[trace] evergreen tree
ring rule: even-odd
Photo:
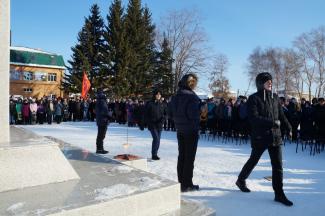
[[[154,74],[154,85],[162,91],[165,96],[169,96],[173,94],[173,82],[172,61],[172,52],[169,46],[168,39],[164,36],[163,42],[161,46],[162,51],[158,53],[157,62],[156,72]]]
[[[141,0],[129,0],[125,20],[127,40],[129,44],[130,52],[128,70],[129,68],[129,74],[128,78],[130,82],[130,87],[135,95],[142,95],[151,94],[152,80],[152,75],[155,61],[154,60],[155,56],[154,43],[154,32],[155,26],[151,22],[151,15],[148,8],[141,8]]]
[[[70,65],[68,72],[65,76],[63,83],[63,87],[66,91],[71,92],[81,92],[82,79],[83,71],[87,72],[88,77],[93,88],[97,88],[99,84],[99,74],[101,63],[101,54],[100,50],[103,46],[103,27],[104,25],[102,17],[101,19],[99,8],[97,4],[94,4],[91,8],[91,14],[85,19],[85,23],[78,35],[78,41],[76,45],[72,49],[72,59],[68,61]],[[89,93],[92,93],[91,88]]]
[[[126,39],[126,34],[123,17],[123,9],[121,5],[121,0],[115,0],[112,4],[109,9],[109,13],[107,16],[107,26],[105,26],[104,35],[103,33],[104,38],[103,55],[103,67],[102,67],[104,74],[109,75],[109,79],[104,79],[104,85],[110,90],[110,94],[116,97],[123,97],[130,94],[131,90],[129,85],[128,74],[128,61],[129,57],[128,42]]]

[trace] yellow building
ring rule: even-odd
[[[64,72],[66,68],[64,63],[63,56],[38,50],[29,48],[21,47],[10,47],[10,95],[21,95],[25,97],[40,98],[44,96],[54,95],[57,97],[63,97],[63,92],[60,88]]]

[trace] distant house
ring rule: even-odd
[[[66,68],[64,63],[63,56],[38,50],[24,47],[10,47],[10,95],[21,95],[25,97],[41,98],[45,95],[47,96],[52,95],[59,96],[63,96],[63,91],[60,90],[61,82],[64,72]]]

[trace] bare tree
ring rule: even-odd
[[[203,67],[205,66],[205,60],[207,59],[206,44],[207,41],[205,32],[202,26],[200,18],[197,11],[182,10],[180,11],[172,11],[167,14],[167,16],[163,17],[160,26],[158,34],[157,32],[158,39],[158,43],[162,44],[160,43],[165,36],[169,42],[172,53],[173,58],[174,86],[174,91],[176,91],[178,82],[184,74],[191,72],[199,73],[203,71]]]
[[[308,80],[313,80],[317,82],[316,94],[319,98],[321,96],[325,83],[325,26],[322,26],[309,32],[301,34],[294,42],[294,46],[298,49],[301,55],[304,59],[305,65],[305,74]],[[317,76],[314,80],[314,74],[315,70],[317,72]]]
[[[229,64],[228,58],[224,54],[220,54],[214,57],[213,66],[210,76],[210,81],[209,88],[211,89],[212,93],[214,96],[223,97],[227,97],[229,93],[230,88],[229,84],[229,80],[227,79],[226,74],[228,70]]]
[[[283,52],[281,49],[277,48],[270,48],[263,50],[259,47],[257,47],[248,58],[249,64],[248,69],[248,73],[251,80],[255,78],[257,74],[264,72],[269,72],[274,77],[273,82],[273,84],[277,90],[283,87],[284,83],[283,82],[283,73],[284,69]]]
[[[285,49],[282,54],[284,65],[282,76],[282,79],[284,83],[284,92],[292,91],[293,90],[298,93],[300,99],[302,98],[303,88],[302,68],[303,68],[301,60],[298,55],[294,50],[290,49]]]

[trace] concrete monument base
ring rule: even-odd
[[[62,153],[58,144],[53,142],[49,143],[47,139],[41,138],[32,134],[23,132],[25,130],[14,127],[10,127],[11,141],[0,145],[0,192],[47,184],[52,183],[62,182],[75,179],[79,179],[79,177]]]

